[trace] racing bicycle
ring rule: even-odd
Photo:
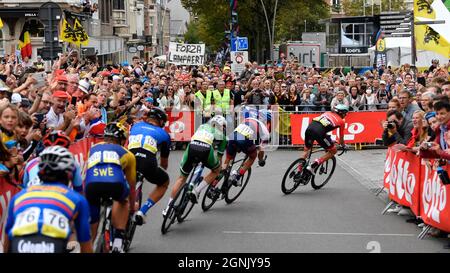
[[[183,186],[182,186],[169,206],[163,221],[161,229],[162,234],[166,234],[171,225],[177,220],[181,224],[187,217],[192,210],[195,204],[191,200],[189,197],[189,193],[203,180],[202,174],[204,167],[201,163],[196,163],[188,178]],[[200,162],[197,157],[194,162]]]
[[[112,207],[113,201],[110,197],[109,199],[103,199],[101,203],[99,224],[98,226],[97,235],[94,241],[94,253],[110,253],[112,249],[113,238],[114,230],[112,223]]]
[[[233,159],[231,164],[226,169],[221,172],[215,182],[211,183],[208,187],[203,197],[202,204],[202,210],[205,212],[209,210],[219,199],[225,199],[226,204],[230,204],[236,200],[241,194],[246,187],[249,181],[252,172],[251,167],[241,178],[241,186],[233,186],[229,180],[233,167],[239,163],[241,163],[236,171],[240,169],[248,158],[247,154],[244,158],[237,160]]]
[[[124,252],[128,252],[132,242],[135,232],[137,226],[135,221],[134,220],[134,215],[130,213],[129,216],[126,229],[126,237],[124,241]],[[144,176],[141,172],[137,172],[136,177],[136,197],[135,202],[139,203],[138,204],[138,208],[141,208],[142,204],[142,195],[143,197],[142,189],[144,182]],[[130,204],[130,206],[134,206],[136,204]]]
[[[330,180],[334,172],[336,165],[336,157],[334,156],[316,167],[314,174],[305,168],[313,161],[311,157],[319,157],[325,150],[321,148],[311,152],[306,160],[301,158],[294,161],[289,167],[285,173],[283,177],[281,185],[281,189],[284,194],[289,194],[293,192],[300,186],[306,186],[311,182],[312,188],[316,190],[320,189],[326,185]],[[343,150],[337,155],[339,156],[348,151],[348,147],[344,146],[340,148]]]

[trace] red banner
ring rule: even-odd
[[[72,144],[69,148],[70,152],[74,155],[75,159],[81,167],[82,175],[83,180],[84,180],[86,172],[88,157],[89,151],[92,146],[97,143],[103,141],[103,140],[104,139],[91,137],[92,138],[85,138]]]
[[[443,185],[439,177],[432,161],[423,160],[421,167],[422,174],[421,185],[421,203],[420,214],[423,221],[427,224],[446,232],[450,232],[450,190],[447,186]],[[444,167],[448,172],[450,168]]]
[[[376,139],[381,138],[383,131],[381,124],[381,121],[386,120],[386,112],[351,112],[345,119],[346,123],[345,127],[344,138],[346,143],[374,143]],[[318,116],[322,113],[318,113],[314,114],[290,114],[292,133],[292,143],[295,145],[304,144],[305,131],[313,118]],[[332,140],[336,139],[337,130],[331,132]]]
[[[420,158],[411,152],[397,152],[390,148],[388,150],[385,166],[385,171],[384,184],[389,193],[389,198],[401,205],[409,207],[416,216],[419,215],[420,209],[420,186],[421,172],[419,167],[420,165]]]
[[[9,204],[13,196],[18,193],[20,189],[18,186],[8,182],[4,177],[0,177],[0,242],[1,244],[0,249],[0,253],[2,253],[3,249],[3,244],[6,234],[4,234],[5,222],[6,224],[7,217],[7,213]]]
[[[195,118],[194,111],[174,111],[172,112],[167,112],[168,118],[168,125],[164,128],[170,136],[172,141],[181,142],[189,142],[192,136],[195,132],[195,128],[194,123]]]

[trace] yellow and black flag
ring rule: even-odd
[[[80,45],[87,46],[89,43],[89,37],[88,35],[81,24],[78,19],[75,19],[73,27],[73,31],[74,31],[78,41],[77,45],[80,46]]]
[[[69,23],[65,17],[62,22],[61,30],[60,35],[60,40],[70,43],[76,44],[77,40],[76,41],[76,36],[73,30],[73,28]]]

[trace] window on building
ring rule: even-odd
[[[100,10],[100,18],[102,23],[110,23],[110,19],[112,15],[112,1],[110,0],[99,0]]]
[[[35,19],[30,19],[25,22],[23,29],[29,31],[30,37],[44,37],[44,27],[42,23],[39,20]]]
[[[125,0],[113,0],[113,10],[125,10]]]
[[[344,47],[367,47],[372,45],[373,29],[373,24],[357,23],[343,23],[341,26],[342,30],[341,31],[341,45]]]
[[[154,36],[154,17],[150,17],[150,35],[153,36]]]

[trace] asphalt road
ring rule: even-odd
[[[290,195],[284,195],[280,188],[282,176],[289,165],[299,154],[294,151],[277,151],[269,153],[266,167],[254,169],[248,186],[236,202],[227,206],[224,201],[220,201],[207,213],[202,212],[200,204],[196,206],[184,223],[180,224],[175,223],[166,235],[162,235],[160,231],[163,218],[161,212],[167,203],[169,193],[154,207],[148,212],[146,225],[138,228],[130,252],[157,253],[165,252],[174,253],[189,253],[206,252],[210,253],[231,252],[257,253],[302,252],[353,252],[449,252],[443,249],[444,241],[429,237],[418,241],[417,236],[421,230],[416,226],[404,221],[408,218],[395,215],[380,215],[386,203],[375,195],[360,181],[343,168],[352,164],[352,158],[361,160],[361,155],[352,156],[350,153],[342,157],[347,165],[339,162],[331,181],[323,189],[315,191],[309,186],[306,190],[300,189]],[[178,151],[171,153],[169,170],[172,184],[178,175],[178,167],[182,153]],[[143,192],[148,192],[152,186],[146,182]]]

